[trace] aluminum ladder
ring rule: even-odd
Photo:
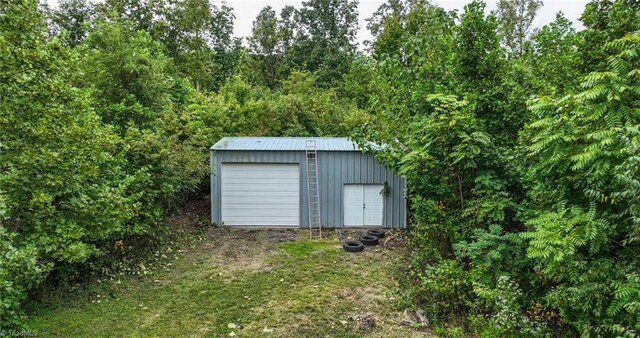
[[[316,140],[307,140],[305,143],[306,168],[308,204],[309,224],[309,233],[310,239],[318,238],[322,238],[321,216],[318,166],[317,149]]]

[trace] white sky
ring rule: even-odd
[[[238,37],[245,37],[251,35],[252,24],[260,10],[264,7],[268,5],[274,8],[279,15],[280,10],[286,5],[292,5],[295,7],[301,7],[302,1],[284,0],[227,0],[226,4],[234,9],[234,13],[236,17],[234,28],[234,35]],[[562,11],[569,20],[573,21],[574,27],[578,29],[582,28],[582,24],[578,20],[588,0],[543,0],[545,4],[538,14],[533,27],[540,27],[549,22],[553,21],[557,12]],[[386,2],[385,0],[360,0],[359,5],[359,28],[357,39],[361,46],[363,41],[372,39],[366,27],[366,19],[370,17],[380,5]],[[457,10],[461,13],[465,4],[471,2],[470,0],[434,0],[432,1],[447,10]],[[487,10],[492,10],[496,9],[497,1],[487,1]],[[54,7],[56,6],[59,0],[44,0]],[[219,4],[223,1],[217,0],[213,0],[214,3]]]

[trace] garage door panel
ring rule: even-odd
[[[270,183],[264,183],[264,179],[263,181],[257,181],[253,183],[237,183],[229,182],[227,183],[228,187],[226,187],[222,190],[227,192],[234,191],[244,191],[261,192],[265,191],[272,192],[282,191],[295,192],[299,189],[295,189],[291,186],[297,185],[297,181],[286,182]],[[257,185],[259,185],[260,190],[256,190],[258,189]],[[269,180],[267,177],[265,180]]]
[[[236,182],[240,183],[245,182],[260,182],[266,179],[273,180],[280,180],[289,181],[297,180],[297,177],[292,177],[298,172],[289,172],[285,173],[283,172],[276,176],[272,175],[265,174],[258,176],[254,177],[244,176],[232,176],[226,178],[231,182]]]
[[[283,223],[277,222],[265,222],[261,224],[258,225],[251,221],[247,222],[239,221],[233,221],[233,225],[236,226],[243,226],[250,227],[254,226],[261,227],[269,226],[276,227],[281,227]]]
[[[294,202],[290,201],[284,203],[280,203],[274,204],[274,199],[257,199],[254,197],[249,196],[245,197],[238,197],[234,199],[242,199],[242,202],[229,202],[221,204],[225,207],[241,207],[248,206],[252,207],[261,206],[267,208],[280,208],[285,207],[289,209],[293,207],[297,208],[298,204]],[[250,213],[250,210],[248,208],[244,208],[244,212]]]
[[[277,221],[281,221],[285,220],[289,222],[293,221],[297,221],[300,215],[295,215],[292,213],[288,213],[290,214],[280,212],[276,210],[266,210],[257,210],[250,214],[245,216],[239,215],[227,216],[226,220],[239,219],[251,220],[257,217],[263,217],[261,218],[270,217],[274,219],[261,219],[260,222]],[[277,219],[274,218],[277,217]]]
[[[222,164],[222,184],[221,188],[222,196],[222,221],[224,225],[257,226],[299,226],[300,220],[299,206],[300,200],[300,180],[299,168],[297,164]]]
[[[223,203],[222,206],[231,208],[236,207],[245,207],[243,206],[257,207],[261,206],[267,208],[282,208],[286,207],[287,209],[298,208],[298,203],[287,201],[283,203],[279,203],[275,204],[273,199],[269,199],[265,200],[261,199],[256,199],[256,197],[247,196],[245,197],[240,196],[238,197],[232,197],[237,200],[242,200],[242,202],[231,202]],[[244,208],[244,212],[250,213],[250,209]]]
[[[260,224],[256,224],[254,218],[242,217],[232,217],[227,221],[233,223],[233,225],[236,225],[241,223],[245,224],[258,225],[262,225],[267,224],[271,225],[276,224],[280,226],[284,225],[283,224],[282,222],[286,222],[290,223],[297,222],[298,217],[292,218],[294,217],[278,219],[277,221],[266,220],[262,220]]]
[[[262,205],[270,208],[284,205],[291,206],[298,206],[298,202],[291,201],[287,198],[280,198],[281,202],[274,204],[274,199],[279,197],[264,197],[249,195],[240,195],[231,197],[226,196],[228,201],[223,201],[222,205],[232,206],[230,205],[244,205],[251,204]]]
[[[280,213],[271,211],[267,211],[262,213],[258,212],[243,216],[240,215],[228,216],[228,221],[230,221],[255,222],[252,224],[257,225],[271,223],[278,223],[283,224],[280,222],[297,222],[300,215],[287,215]],[[255,219],[256,216],[261,217],[271,217],[278,216],[277,220],[271,219],[263,219],[260,224],[256,224]]]
[[[232,180],[228,180],[223,188],[224,191],[235,191],[241,189],[250,189],[253,191],[266,191],[270,192],[275,191],[298,191],[298,180],[286,180],[288,181],[276,180],[272,181],[270,178],[266,177],[265,178],[251,182],[244,181],[240,182]]]
[[[228,170],[229,169],[233,171],[228,173],[232,174],[228,177],[261,177],[265,175],[272,177],[286,177],[287,174],[297,173],[299,171],[297,169],[293,170],[289,168],[278,168],[268,169],[273,171],[265,172],[264,168],[257,168],[253,170],[245,170],[241,168],[237,169],[236,170],[237,166],[229,166]],[[283,164],[260,164],[260,166],[278,166]],[[297,167],[297,164],[285,164],[288,166],[293,166]],[[246,165],[251,165],[250,163]]]
[[[227,210],[236,210],[246,212],[250,215],[256,214],[262,210],[273,210],[282,213],[292,214],[296,211],[292,209],[298,205],[290,204],[274,206],[266,206],[258,204],[250,205],[252,212],[247,212],[247,207],[239,204],[234,204],[232,205],[226,205],[225,208]]]
[[[295,167],[299,164],[295,163],[226,163],[230,167],[235,167],[233,171],[239,171],[243,172],[248,171],[257,171],[261,172],[264,171],[263,166],[268,165],[279,165],[284,166],[279,168],[274,168],[269,172],[292,171],[296,171]],[[283,167],[285,166],[291,166],[289,167]]]
[[[236,197],[249,197],[264,198],[283,197],[288,197],[291,193],[290,191],[286,191],[256,192],[252,192],[248,190],[242,191],[238,191],[230,190],[225,192],[225,196]]]
[[[276,192],[279,191],[298,191],[298,189],[294,189],[292,185],[297,185],[298,181],[297,180],[285,181],[279,181],[266,183],[265,181],[270,181],[269,177],[262,180],[257,180],[254,182],[234,182],[231,180],[226,184],[229,185],[222,190],[227,191],[243,191],[250,190],[255,192],[262,191]],[[260,190],[257,189],[256,185],[259,185]]]
[[[229,178],[250,178],[248,179],[255,178],[261,178],[265,176],[276,178],[290,178],[292,174],[297,173],[297,170],[293,171],[289,170],[280,170],[273,172],[266,172],[257,170],[253,171],[247,171],[239,170],[233,173]]]

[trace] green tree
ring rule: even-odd
[[[530,195],[538,207],[538,213],[528,221],[530,231],[522,236],[529,240],[528,255],[535,260],[543,274],[556,285],[546,297],[583,335],[592,332],[602,335],[636,334],[640,329],[640,312],[637,253],[640,236],[640,202],[637,198],[640,184],[638,151],[640,147],[640,119],[636,111],[640,101],[640,43],[640,35],[636,32],[604,45],[609,54],[607,70],[590,74],[584,78],[582,92],[557,99],[541,98],[530,107],[539,119],[528,126],[526,139],[528,162],[526,177],[530,186]]]
[[[95,17],[95,10],[92,4],[86,0],[63,0],[58,4],[58,8],[53,11],[52,20],[55,26],[54,29],[57,33],[65,33],[68,37],[68,41],[71,46],[76,46],[84,40],[91,29],[91,25]]]
[[[120,169],[121,161],[112,155],[116,150],[118,139],[109,128],[104,128],[92,108],[89,93],[73,85],[78,79],[78,55],[55,38],[47,42],[44,18],[35,0],[0,2],[0,152],[0,183],[3,199],[0,223],[0,328],[12,327],[19,324],[19,305],[29,289],[34,286],[56,265],[83,262],[101,252],[101,244],[127,232],[125,226],[136,209],[135,201],[126,197],[130,180]]]
[[[283,56],[281,34],[276,13],[269,5],[261,10],[253,24],[252,35],[248,38],[249,46],[249,52],[254,60],[257,70],[259,82],[274,90],[278,84],[278,73],[279,63]]]
[[[299,136],[303,135],[316,136],[347,136],[350,131],[348,123],[354,123],[353,119],[358,119],[360,112],[350,99],[339,98],[336,90],[320,88],[316,83],[318,79],[317,75],[306,72],[293,72],[288,78],[283,81],[282,90],[285,94],[280,96],[276,102],[275,110],[279,120],[288,121],[288,124],[283,125],[277,135]]]
[[[355,39],[357,28],[357,20],[358,16],[357,7],[358,2],[353,0],[311,0],[303,2],[302,8],[296,14],[296,35],[291,57],[293,58],[295,66],[302,70],[317,72],[320,85],[326,87],[332,86],[338,83],[344,74],[348,72],[351,61],[356,50]]]
[[[191,87],[177,76],[172,60],[164,54],[160,43],[152,39],[148,32],[131,30],[127,22],[103,22],[89,36],[83,46],[83,59],[81,64],[87,79],[81,83],[92,92],[96,105],[96,110],[104,123],[109,124],[123,138],[120,155],[126,160],[125,171],[135,178],[134,183],[140,193],[138,203],[144,206],[144,212],[137,214],[135,225],[142,234],[165,213],[165,209],[173,203],[180,194],[187,193],[196,188],[206,170],[204,155],[185,141],[184,126],[185,120],[180,119],[179,112],[190,100]]]
[[[492,14],[484,16],[485,3],[478,1],[474,1],[465,6],[456,28],[455,45],[453,52],[455,59],[453,70],[457,84],[456,89],[475,105],[476,115],[487,123],[490,133],[495,135],[502,134],[500,138],[509,138],[513,143],[517,138],[517,133],[523,122],[521,117],[516,119],[513,113],[515,107],[512,103],[513,99],[508,96],[508,90],[513,90],[504,85],[509,75],[506,68],[505,52],[500,45],[500,38],[497,32],[498,27],[497,18]]]
[[[500,41],[497,18],[493,14],[485,15],[483,2],[475,1],[466,6],[459,19],[455,12],[448,12],[427,2],[391,3],[370,24],[375,25],[376,39],[371,48],[374,60],[373,83],[369,101],[372,116],[357,135],[363,144],[385,144],[381,149],[373,148],[379,158],[407,177],[409,194],[415,221],[414,240],[418,248],[413,261],[416,276],[415,299],[436,321],[454,314],[479,314],[497,309],[506,313],[522,313],[522,296],[534,291],[537,285],[531,283],[532,274],[520,272],[531,267],[523,242],[515,233],[523,225],[516,215],[518,193],[522,194],[517,180],[519,173],[510,165],[520,128],[526,120],[525,97],[520,94],[522,87],[516,80]],[[515,334],[521,330],[535,330],[523,314],[495,321],[505,335]],[[497,299],[501,291],[520,298],[510,299],[508,312]],[[502,275],[510,282],[508,287],[497,282]]]
[[[128,21],[133,30],[141,30],[150,31],[154,24],[161,8],[165,4],[165,0],[105,0],[104,2],[100,2],[95,5],[97,14],[101,18],[106,19]]]
[[[404,30],[407,12],[409,9],[411,2],[404,2],[401,0],[390,0],[379,7],[367,21],[367,28],[371,33],[375,40],[367,42],[374,58],[378,59],[383,53],[389,53],[395,51],[399,51],[402,43],[402,36],[406,33]]]
[[[296,25],[295,17],[297,10],[292,6],[288,5],[284,6],[280,13],[278,24],[281,27],[280,30],[282,42],[282,46],[285,52],[290,50],[293,44],[295,39]]]
[[[234,17],[232,8],[225,5],[217,6],[206,0],[183,0],[165,6],[160,10],[158,22],[152,32],[154,37],[162,42],[166,49],[167,55],[173,58],[181,74],[190,80],[197,89],[215,90],[220,88],[229,76],[234,74],[239,55],[240,41],[232,38]]]
[[[491,13],[486,18],[484,13],[485,3],[478,1],[474,1],[465,6],[456,30],[456,46],[454,50],[456,57],[456,64],[455,68],[457,81],[462,84],[461,89],[468,91],[492,87],[498,84],[500,72],[504,62],[503,57],[504,53],[500,46],[500,39],[497,33],[497,18]]]
[[[519,57],[523,55],[525,50],[525,45],[531,32],[532,24],[538,11],[543,5],[542,0],[500,0],[498,4],[497,14],[500,21],[500,31],[503,38],[503,42],[512,57]]]
[[[360,109],[368,109],[372,95],[376,92],[375,70],[375,63],[373,59],[363,53],[356,54],[356,56],[350,67],[349,73],[345,74],[342,84],[338,89],[341,97],[348,98],[355,102]]]
[[[91,87],[99,107],[98,109],[103,121],[119,128],[126,128],[130,121],[136,126],[149,127],[167,111],[172,109],[173,100],[171,91],[176,80],[172,73],[172,60],[164,55],[161,44],[152,40],[149,34],[143,31],[135,31],[126,23],[113,22],[115,23],[101,22],[87,39],[82,51],[83,57],[83,68],[87,74],[85,86]]]
[[[579,33],[577,39],[577,45],[580,56],[580,60],[579,68],[586,73],[594,71],[598,71],[607,66],[607,58],[608,54],[604,47],[605,44],[612,41],[623,37],[629,32],[640,30],[640,18],[637,14],[640,10],[640,5],[637,1],[621,0],[593,0],[588,3],[580,19],[581,19],[586,29]]]
[[[434,93],[450,94],[455,82],[453,71],[455,35],[455,13],[446,11],[425,1],[418,1],[407,4],[411,7],[398,9],[383,15],[389,16],[376,19],[382,24],[378,27],[377,41],[392,41],[388,43],[382,44],[373,43],[372,54],[377,63],[375,78],[376,96],[376,104],[370,107],[381,116],[390,115],[380,120],[381,126],[388,117],[392,126],[396,124],[391,121],[408,115],[419,114],[430,109],[423,98]]]
[[[561,12],[556,15],[556,19],[552,22],[544,26],[531,37],[531,47],[525,56],[528,63],[527,65],[533,74],[533,89],[544,94],[556,93],[561,94],[570,91],[578,87],[578,74],[583,74],[584,70],[579,69],[578,64],[579,57],[576,46],[577,38],[575,30],[572,26],[572,23]]]

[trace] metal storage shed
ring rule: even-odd
[[[307,168],[307,142],[313,142],[317,156],[317,175],[319,190],[320,211],[322,227],[371,227],[406,228],[406,201],[405,196],[406,180],[377,162],[373,155],[362,151],[349,138],[261,137],[225,137],[211,147],[211,202],[212,222],[217,225],[251,227],[309,227],[309,205],[307,176],[311,168]]]

